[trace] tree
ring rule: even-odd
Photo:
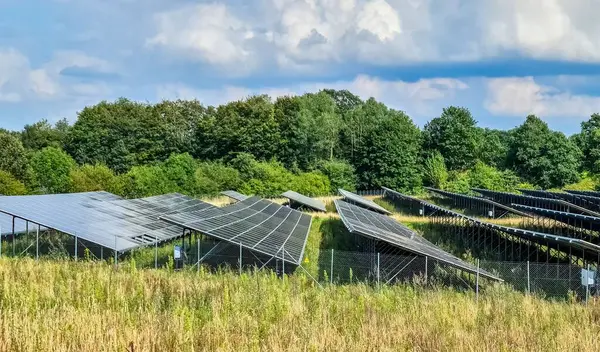
[[[435,188],[442,189],[444,188],[449,176],[445,163],[444,159],[440,152],[436,150],[430,155],[425,159],[424,165],[424,169],[423,180],[426,185],[431,186]]]
[[[131,170],[122,176],[123,180],[122,180],[124,189],[123,194],[129,198],[139,198],[165,194],[176,192],[178,189],[177,185],[169,179],[161,166],[155,165],[150,165],[146,166],[135,166],[131,168]]]
[[[581,152],[564,134],[550,130],[547,124],[536,116],[530,115],[523,124],[511,132],[511,146],[509,150],[508,162],[518,175],[526,180],[544,188],[559,187],[579,181],[579,172]]]
[[[53,126],[45,119],[31,125],[26,125],[21,135],[21,139],[23,144],[26,149],[35,150],[40,150],[46,147],[50,146],[59,148],[63,148],[69,131],[70,127],[66,119],[63,119],[59,121]]]
[[[68,193],[71,189],[71,180],[70,175],[76,164],[74,160],[69,155],[59,148],[51,147],[47,147],[39,151],[35,152],[32,156],[30,163],[32,188],[42,193]]]
[[[408,116],[401,112],[388,109],[372,131],[364,136],[359,148],[355,152],[360,188],[378,188],[385,186],[401,191],[413,191],[421,186],[421,177],[418,166],[420,157],[421,137],[420,132]]]
[[[348,160],[356,167],[357,161],[355,153],[358,149],[362,148],[365,142],[364,138],[371,133],[381,120],[387,116],[388,110],[384,104],[378,102],[373,98],[369,98],[364,104],[360,105],[349,111],[343,117],[341,136],[342,142],[344,146],[343,156]]]
[[[347,162],[342,160],[325,160],[319,163],[318,168],[321,172],[329,178],[331,188],[330,192],[334,194],[336,193],[338,189],[342,189],[355,192],[357,184],[357,179],[354,167]]]
[[[0,195],[10,196],[26,194],[26,190],[25,186],[22,182],[18,180],[11,174],[6,171],[0,170]]]
[[[101,164],[91,165],[86,164],[80,167],[72,168],[70,175],[72,191],[77,192],[107,191],[116,194],[122,194],[122,188],[119,183],[117,178],[112,170],[106,166]]]
[[[11,174],[18,179],[24,180],[26,176],[27,166],[27,157],[26,152],[20,140],[13,135],[5,133],[0,133],[0,170],[3,170]]]
[[[199,163],[189,154],[185,153],[186,154],[172,154],[162,165],[163,172],[167,179],[177,187],[177,191],[192,195],[196,195],[194,176]]]
[[[112,103],[104,101],[94,106],[84,108],[79,114],[77,122],[73,126],[69,134],[66,148],[79,164],[90,164],[103,163],[115,171],[121,173],[128,171],[132,166],[149,164],[166,160],[171,154],[190,152],[195,142],[193,138],[196,124],[207,115],[207,110],[196,101],[188,102],[163,102],[154,106],[130,101],[126,99],[120,99]]]
[[[478,128],[478,134],[479,140],[477,144],[479,145],[478,155],[478,159],[482,161],[484,164],[489,165],[495,168],[501,169],[506,167],[506,165],[508,154],[508,150],[510,146],[510,136],[507,131],[484,128],[486,129]]]
[[[477,159],[478,145],[479,138],[476,123],[469,110],[465,108],[452,106],[444,109],[440,117],[433,119],[425,125],[423,133],[424,143],[424,150],[429,151],[438,150],[444,158],[447,166],[449,170],[464,170],[468,169],[474,165]]]
[[[268,96],[263,95],[251,97],[247,99],[229,103],[218,107],[214,113],[199,122],[196,134],[196,148],[195,156],[201,159],[215,160],[228,156],[232,153],[244,152],[253,154],[258,160],[269,160],[275,156],[279,146],[280,137],[274,115],[274,107]]]
[[[593,114],[588,121],[581,122],[581,133],[572,137],[572,141],[581,149],[583,157],[583,168],[596,174],[600,172],[600,114]]]

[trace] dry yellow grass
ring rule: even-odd
[[[123,268],[117,271],[103,264],[60,262],[41,262],[1,259],[0,264],[0,351],[124,351],[133,342],[136,351],[481,351],[598,351],[600,332],[600,304],[583,305],[551,302],[524,296],[499,287],[490,288],[476,304],[473,294],[445,290],[428,290],[406,286],[383,287],[379,292],[363,284],[319,288],[303,276],[295,276],[283,281],[266,273],[237,275],[232,273],[141,271]]]

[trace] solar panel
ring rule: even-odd
[[[35,196],[38,197],[54,197],[55,199],[87,202],[96,201],[118,200],[123,198],[116,195],[103,191],[98,192],[91,192],[75,193],[51,195],[47,195]],[[14,233],[16,234],[35,233],[38,225],[30,223],[28,227],[24,219],[15,218],[14,221],[15,226],[14,229]],[[12,216],[0,213],[0,235],[8,235],[13,233],[12,230],[13,218]],[[40,231],[45,231],[46,227],[40,227]],[[5,198],[10,196],[0,196],[0,199]],[[16,197],[31,197],[29,196],[13,196]]]
[[[164,216],[160,218],[166,221],[236,245],[240,245],[247,249],[299,265],[302,261],[305,246],[312,220],[311,216],[287,207],[256,197],[251,197],[234,204],[220,208],[215,208],[205,212],[191,214],[183,213]]]
[[[342,189],[337,190],[343,198],[347,200],[347,202],[358,205],[365,208],[370,209],[383,214],[392,214],[389,211],[372,201],[362,197],[356,194],[346,191]]]
[[[573,190],[566,190],[564,191],[575,195],[584,195],[596,197],[600,197],[600,192],[596,191],[591,191]]]
[[[283,192],[282,196],[291,200],[292,201],[319,211],[326,212],[326,208],[324,203],[322,201],[302,195],[302,194],[289,190],[291,191]]]
[[[227,191],[224,191],[219,194],[221,194],[226,196],[237,201],[242,201],[250,197],[236,191],[230,190]]]
[[[404,250],[418,255],[430,257],[439,261],[467,272],[477,273],[477,268],[442,250],[414,232],[407,227],[389,217],[377,213],[340,200],[334,200],[336,208],[344,224],[351,233],[355,233],[380,240],[400,248]],[[480,275],[495,280],[500,280],[499,278],[483,270],[479,270]]]
[[[543,241],[548,241],[556,244],[573,246],[575,248],[595,251],[600,254],[600,246],[591,243],[583,240],[537,232],[493,224],[441,207],[420,199],[405,195],[399,192],[384,188],[386,193],[399,198],[408,200],[412,202],[418,202],[423,206],[437,211],[438,212],[457,217],[461,217],[481,226],[493,229],[520,237],[527,240],[543,243]]]
[[[585,208],[594,211],[600,211],[600,198],[592,195],[575,194],[560,192],[554,192],[543,190],[534,190],[518,189],[523,193],[534,196],[550,198],[561,199],[568,202]]]
[[[199,212],[211,209],[215,207],[207,203],[179,194],[171,194],[140,199],[126,200],[110,194],[77,194],[73,195],[55,195],[0,197],[0,212],[18,217],[108,248],[122,252],[151,243],[165,241],[182,235],[182,228],[160,221],[159,216],[165,214],[194,211]]]
[[[504,192],[492,191],[483,189],[473,188],[472,190],[496,201],[503,204],[518,204],[549,209],[590,215],[600,217],[600,213],[591,210],[581,206],[566,201],[562,199],[546,198],[523,195]]]
[[[590,230],[600,232],[600,218],[586,215],[558,211],[515,204],[515,207],[532,213],[541,216],[553,219],[575,227],[579,227],[586,230]]]
[[[530,215],[510,207],[491,200],[485,198],[477,197],[466,195],[450,192],[428,187],[425,187],[425,189],[431,192],[435,193],[451,198],[456,198],[468,200],[479,203],[486,204],[502,209],[513,214],[526,217],[530,217]]]

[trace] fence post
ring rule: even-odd
[[[158,269],[158,239],[159,238],[155,237],[155,248],[154,253],[155,269]]]
[[[527,261],[527,293],[530,294],[531,294],[530,281],[530,263],[531,262]]]
[[[242,272],[242,254],[242,244],[240,241],[239,246],[239,273],[241,276]]]
[[[425,285],[427,285],[428,281],[428,258],[429,257],[425,256]]]
[[[476,301],[478,301],[479,291],[479,277],[480,265],[480,261],[481,260],[477,259],[477,264],[476,281]]]
[[[38,224],[36,231],[36,261],[40,260],[39,259],[39,239],[40,225]]]
[[[332,247],[331,251],[331,255],[330,272],[330,283],[333,284],[333,276],[334,258],[334,250]]]
[[[585,277],[586,289],[586,305],[588,304],[589,296],[589,278],[590,264],[588,264],[587,266],[586,279]]]
[[[377,284],[378,290],[380,287],[380,254],[378,251],[377,256]]]

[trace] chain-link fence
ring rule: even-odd
[[[5,237],[0,243],[0,256],[59,259],[104,260],[111,264],[133,265],[138,268],[199,269],[201,265],[218,270],[230,270],[239,271],[263,269],[273,270],[278,274],[306,273],[320,284],[345,284],[355,282],[367,282],[377,286],[402,282],[412,284],[434,286],[448,286],[464,290],[484,290],[490,283],[475,273],[467,273],[432,258],[405,254],[350,251],[331,249],[321,249],[314,263],[307,260],[297,266],[269,256],[259,254],[235,244],[214,240],[204,236],[193,234],[182,239],[166,243],[149,245],[126,253],[119,253],[74,237],[49,231]],[[600,288],[595,267],[582,267],[570,264],[523,262],[480,261],[478,267],[503,279],[505,284],[519,291],[549,298],[585,301],[600,294]]]

